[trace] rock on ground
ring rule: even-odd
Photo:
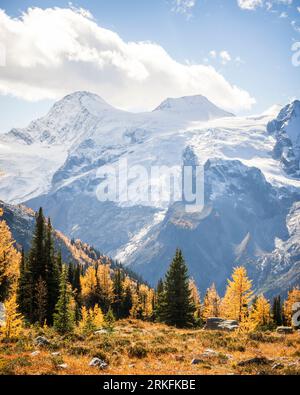
[[[90,361],[89,366],[93,367],[97,367],[101,369],[106,369],[108,366],[108,364],[104,361],[100,359],[95,357],[96,358],[94,358]]]
[[[240,366],[245,366],[254,364],[259,365],[268,365],[273,362],[265,357],[255,357],[253,358],[247,359],[239,362],[237,365]]]
[[[293,329],[292,327],[280,326],[281,327],[277,327],[276,332],[280,334],[291,334],[293,333]]]
[[[45,337],[43,336],[39,336],[35,338],[34,343],[38,346],[45,346],[50,345],[50,341]]]
[[[234,320],[229,320],[217,317],[212,317],[207,319],[206,325],[204,327],[205,330],[221,330],[231,332],[237,329],[238,329],[239,325],[238,321]]]

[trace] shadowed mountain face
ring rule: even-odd
[[[277,115],[270,112],[254,117],[243,118],[235,117],[219,108],[202,96],[197,96],[166,100],[151,113],[133,114],[115,109],[97,96],[87,92],[76,92],[57,102],[46,116],[30,124],[28,128],[13,130],[0,138],[0,198],[11,203],[24,202],[33,209],[44,208],[46,214],[52,218],[54,226],[71,238],[79,238],[136,270],[153,284],[163,275],[177,247],[182,248],[192,274],[202,292],[214,280],[222,291],[234,265],[247,264],[258,289],[265,289],[269,295],[280,290],[284,292],[297,277],[297,254],[291,259],[289,243],[298,246],[298,242],[289,229],[289,216],[296,216],[295,205],[299,198],[300,182],[298,178],[299,106],[297,101],[287,106]],[[140,201],[138,193],[128,202],[98,201],[96,190],[106,180],[106,176],[99,176],[99,171],[108,165],[118,170],[118,160],[125,160],[129,169],[137,165],[149,171],[153,166],[180,167],[184,164],[205,165],[205,207],[201,213],[187,214],[181,202]],[[281,280],[272,278],[274,255],[283,257],[276,261],[276,272]],[[121,168],[120,178],[125,177],[125,169]],[[141,179],[142,186],[147,180]]]
[[[290,235],[286,222],[286,218],[289,213],[289,206],[300,197],[282,189],[274,189],[265,179],[261,172],[254,168],[248,168],[237,161],[210,160],[205,165],[206,203],[204,210],[198,215],[190,215],[186,213],[183,205],[176,204],[170,208],[163,222],[155,227],[147,236],[145,241],[131,258],[130,262],[133,269],[146,278],[150,278],[154,283],[163,276],[172,258],[176,246],[183,248],[184,255],[189,265],[190,273],[197,283],[202,293],[214,280],[219,290],[224,291],[226,280],[230,275],[234,266],[252,262],[251,271],[255,286],[259,289],[263,284],[260,262],[267,256],[271,257],[275,248],[275,240],[278,238],[290,243]],[[285,274],[293,265],[292,261],[282,270]],[[266,291],[271,295],[274,291],[270,286]],[[294,235],[294,242],[298,245]]]
[[[0,201],[0,206],[3,210],[3,218],[8,225],[14,239],[19,250],[23,247],[26,254],[29,250],[31,245],[35,224],[35,212],[23,205],[12,205]],[[97,251],[87,244],[80,241],[81,240],[72,241],[59,231],[53,230],[53,236],[55,248],[57,251],[61,251],[64,262],[76,262],[83,265],[89,265],[96,262],[99,259],[105,263],[109,258],[103,256]]]

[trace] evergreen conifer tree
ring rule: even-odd
[[[48,219],[45,235],[45,252],[44,250],[45,258],[46,270],[45,283],[47,296],[46,313],[47,323],[51,325],[53,324],[53,315],[58,298],[59,292],[59,277],[60,275],[58,266],[54,254],[54,250],[52,232],[52,227],[50,219]]]
[[[40,277],[35,287],[36,309],[36,313],[37,321],[41,327],[46,323],[47,314],[48,296],[46,282]]]
[[[163,321],[163,315],[165,303],[164,283],[162,279],[160,279],[157,285],[155,299],[155,304],[154,313],[155,319],[157,319],[159,321]]]
[[[273,319],[274,321],[277,326],[281,326],[283,323],[283,312],[281,300],[281,296],[279,295],[275,297],[274,296],[272,307],[272,313]]]
[[[191,291],[189,285],[188,270],[182,254],[181,250],[177,249],[176,254],[170,266],[165,278],[164,286],[165,290],[164,301],[161,314],[162,320],[169,325],[173,325],[177,327],[183,327],[188,326],[194,323],[194,319],[193,315],[195,310],[191,295]]]
[[[125,289],[124,296],[122,304],[122,312],[123,318],[126,318],[130,316],[130,312],[132,308],[133,304],[133,300],[132,293],[130,285],[127,285]]]
[[[119,269],[115,271],[115,272],[113,280],[113,302],[112,306],[114,314],[114,315],[117,319],[122,318],[123,314],[122,307],[123,309],[123,291],[124,293],[123,286],[123,281],[122,274],[120,269]]]
[[[72,308],[72,296],[71,287],[67,280],[68,278],[68,270],[66,266],[63,266],[60,281],[59,297],[56,306],[54,316],[54,327],[60,334],[64,334],[73,331],[74,325],[74,312]]]

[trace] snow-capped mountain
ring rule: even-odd
[[[276,137],[276,144],[273,150],[273,154],[274,158],[280,160],[282,167],[287,174],[300,179],[300,101],[297,100],[292,103],[284,107],[279,113],[277,117],[267,125],[267,130]]]
[[[153,283],[162,275],[177,246],[183,248],[192,273],[202,291],[216,275],[219,286],[223,286],[227,275],[237,262],[256,260],[275,251],[277,238],[286,241],[289,237],[286,222],[286,217],[295,201],[299,200],[300,182],[295,173],[288,175],[275,154],[280,129],[289,134],[296,156],[300,132],[298,128],[300,118],[297,101],[282,111],[274,122],[274,108],[258,116],[240,118],[221,110],[202,96],[185,97],[177,99],[167,99],[152,112],[135,114],[115,109],[96,95],[86,92],[76,92],[57,102],[46,116],[31,123],[26,129],[15,129],[0,138],[0,199],[14,203],[25,202],[34,209],[43,206],[45,211],[52,219],[55,227],[71,237],[82,239],[106,253],[133,267]],[[201,214],[186,214],[180,203],[169,204],[160,200],[144,201],[134,192],[128,202],[99,201],[96,194],[97,188],[106,180],[99,176],[99,170],[108,165],[117,170],[119,159],[126,159],[128,168],[138,165],[149,170],[153,166],[181,166],[186,160],[205,165],[205,207]],[[126,169],[122,167],[120,177],[126,177]],[[142,188],[147,180],[141,180]]]
[[[70,146],[78,141],[92,130],[97,128],[99,121],[109,114],[114,113],[119,111],[112,107],[97,95],[86,92],[76,92],[65,97],[61,100],[55,103],[47,115],[35,121],[31,122],[27,128],[23,129],[14,129],[5,135],[5,140],[23,142],[29,145],[36,143],[41,143],[49,145],[63,144]]]
[[[200,95],[184,97],[176,99],[172,98],[169,98],[162,102],[154,111],[162,112],[182,118],[188,121],[207,121],[213,119],[231,116],[233,115],[219,108],[212,103],[205,97]]]

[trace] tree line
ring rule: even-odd
[[[103,327],[112,328],[115,320],[131,317],[137,319],[162,322],[177,327],[200,327],[210,317],[222,317],[239,321],[241,330],[245,331],[271,329],[277,325],[292,325],[292,310],[295,303],[300,301],[300,290],[296,287],[290,291],[286,300],[282,301],[280,296],[275,297],[272,304],[262,295],[254,296],[252,284],[244,267],[234,268],[232,276],[229,280],[224,297],[220,297],[214,284],[207,290],[202,303],[196,284],[188,275],[188,269],[181,250],[177,250],[164,279],[160,280],[155,290],[146,284],[131,277],[120,267],[96,260],[93,265],[85,266],[72,262],[64,263],[60,251],[54,250],[53,231],[50,219],[45,218],[41,208],[36,215],[36,223],[30,250],[27,254],[17,252],[9,229],[4,220],[0,221],[0,302],[4,302],[6,319],[1,329],[5,337],[16,336],[24,325],[53,326],[61,335],[76,330],[88,333]]]

